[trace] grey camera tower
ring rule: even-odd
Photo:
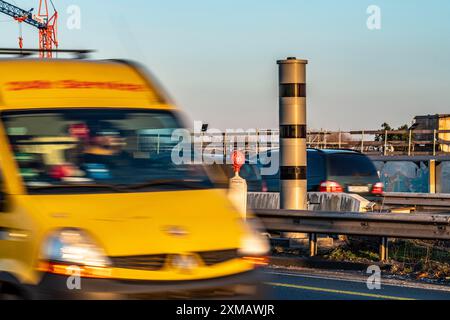
[[[285,60],[277,61],[279,68],[279,112],[280,134],[280,205],[282,209],[307,210],[307,162],[306,139],[307,134],[306,119],[306,67],[307,61],[290,57]]]

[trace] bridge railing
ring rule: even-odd
[[[328,148],[345,149],[353,149],[370,155],[399,156],[403,155],[414,156],[423,156],[430,155],[434,156],[445,155],[450,156],[450,130],[372,130],[350,131],[327,131],[325,130],[317,131],[312,130],[307,132],[307,146],[313,148],[324,149]],[[200,148],[205,148],[209,143],[213,142],[216,146],[221,147],[224,156],[231,154],[234,150],[238,149],[242,151],[256,153],[270,149],[275,149],[279,148],[279,130],[275,129],[255,129],[253,130],[232,130],[225,132],[207,132],[192,133],[192,141],[196,141],[201,144]],[[170,138],[170,136],[157,135],[156,139]]]
[[[424,130],[413,129],[409,130],[371,130],[347,131],[308,131],[308,146],[316,148],[336,148],[340,149],[345,148],[358,150],[366,154],[381,155],[433,155],[448,154],[450,151],[450,142],[448,138],[450,135],[450,130]]]

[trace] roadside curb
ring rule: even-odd
[[[313,258],[301,257],[270,256],[270,266],[281,267],[292,267],[313,268],[331,270],[361,271],[366,271],[369,266],[374,265],[379,266],[381,270],[385,270],[389,268],[389,264],[382,264],[378,262],[365,263],[359,262],[335,261],[314,257]]]

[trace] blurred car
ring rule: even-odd
[[[358,194],[370,200],[376,199],[382,195],[384,191],[384,186],[379,177],[374,164],[367,156],[359,152],[350,150],[330,149],[307,149],[307,186],[308,192],[342,192]],[[278,173],[274,175],[262,175],[269,192],[279,192],[279,182],[280,178]],[[279,158],[279,150],[272,150],[272,157]],[[265,166],[259,164],[260,170]]]
[[[0,298],[61,299],[140,299],[180,297],[197,298],[259,296],[261,283],[259,267],[265,264],[268,245],[257,230],[256,223],[250,216],[246,223],[231,204],[223,191],[215,187],[202,166],[188,163],[175,163],[172,152],[178,143],[170,138],[175,131],[184,128],[179,110],[169,103],[164,94],[142,70],[134,64],[123,61],[0,59],[0,94]],[[77,286],[76,277],[81,279],[81,291]]]

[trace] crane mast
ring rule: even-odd
[[[39,0],[38,14],[34,15],[33,12],[33,8],[27,11],[5,1],[0,0],[0,13],[3,13],[11,17],[19,23],[24,23],[38,29],[39,37],[39,42],[40,58],[52,58],[54,49],[58,48],[57,27],[58,17],[58,13],[53,4],[52,0],[49,0],[53,10],[52,15],[48,4],[48,0]],[[20,35],[19,40],[19,47],[23,48],[22,38]]]

